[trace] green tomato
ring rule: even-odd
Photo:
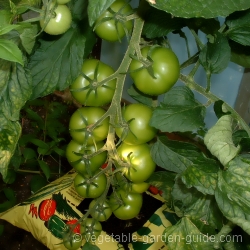
[[[138,103],[134,103],[136,104],[132,104],[125,106],[122,110],[122,114],[123,118],[126,122],[130,121],[129,124],[129,129],[127,136],[124,138],[122,138],[125,143],[130,144],[140,144],[145,143],[151,140],[155,137],[157,130],[153,127],[149,125],[150,120],[152,116],[153,112],[151,108],[145,105]],[[119,138],[123,137],[124,129],[127,129],[125,128],[120,127],[116,128],[116,133]]]
[[[150,185],[151,184],[144,182],[140,182],[142,183],[130,183],[129,188],[130,192],[143,193],[148,190],[148,189]]]
[[[40,24],[41,28],[43,28],[45,32],[51,35],[59,35],[64,33],[70,28],[72,21],[72,17],[71,13],[69,9],[66,5],[59,5],[56,7],[54,11],[53,10],[55,3],[53,3],[48,7],[49,9],[49,17],[43,16],[45,14],[40,14],[41,20],[40,19]],[[46,18],[50,18],[47,24],[46,26]],[[45,10],[45,6],[41,9]]]
[[[109,202],[109,203],[114,215],[118,218],[122,220],[126,220],[131,219],[137,216],[139,213],[141,209],[143,201],[142,194],[133,192],[128,192],[122,189],[118,189],[115,194],[114,192],[110,195]]]
[[[69,250],[76,250],[80,248],[82,244],[82,238],[81,234],[69,232],[68,234],[67,232],[67,234],[63,236],[63,243],[66,249],[67,248]]]
[[[87,143],[89,145],[94,144],[94,142],[102,141],[107,138],[109,127],[109,120],[108,118],[106,119],[102,122],[93,130],[91,136],[90,134],[88,138],[86,138],[86,130],[88,129],[98,121],[106,112],[105,110],[99,107],[82,107],[78,109],[72,114],[72,115],[69,122],[69,129],[71,137],[77,142],[81,144]]]
[[[57,0],[57,3],[61,5],[64,4],[65,4],[71,1],[72,0]]]
[[[104,221],[108,220],[111,215],[112,215],[112,211],[107,201],[103,201],[100,203],[96,204],[97,201],[95,198],[94,201],[93,199],[89,205],[89,210],[90,210],[96,205],[96,207],[90,213],[91,216],[95,219],[99,221]]]
[[[83,236],[87,242],[95,242],[100,234],[101,234],[102,228],[102,226],[100,222],[92,218],[86,218],[81,225],[80,230],[82,236],[83,234]]]
[[[126,22],[122,25],[121,19],[118,18],[117,21],[114,19],[108,20],[101,23],[101,19],[102,20],[106,18],[113,18],[116,14],[112,13],[107,9],[104,13],[100,15],[96,22],[97,26],[95,29],[96,34],[101,38],[108,41],[113,42],[121,40],[126,34],[125,30],[124,29],[124,25],[128,32],[132,31],[133,23],[131,20]],[[117,13],[118,12],[123,15],[126,15],[131,14],[132,10],[131,6],[124,0],[117,0],[109,7],[111,8],[113,12]]]
[[[150,152],[150,148],[148,144],[131,145],[125,144],[127,143],[123,143],[118,147],[117,151],[119,156],[122,161],[127,163],[130,164],[130,167],[123,167],[122,171],[124,174],[126,178],[135,183],[140,183],[145,181],[151,176],[155,169],[156,165],[151,156]]]
[[[109,66],[96,59],[89,59],[84,61],[82,68],[82,72],[89,78],[94,81],[92,82],[88,81],[83,75],[78,76],[70,87],[71,92],[74,98],[80,103],[86,106],[102,106],[110,103],[113,97],[116,86],[116,78],[98,87],[96,85],[100,82],[108,77],[114,73],[114,70]],[[87,87],[87,89],[82,89]]]
[[[78,153],[89,155],[96,152],[96,151],[100,149],[104,146],[104,142],[102,141],[96,143],[96,145],[87,145],[85,146],[73,140],[71,140],[66,149],[66,157],[69,162],[74,169],[79,173],[84,175],[88,173],[88,170],[92,173],[96,172],[105,162],[107,158],[107,152],[105,151],[92,157],[91,159],[85,159]]]
[[[92,180],[91,181],[91,177],[89,175],[85,175],[77,174],[74,179],[74,186],[77,193],[81,196],[85,198],[96,198],[98,197],[105,191],[107,183],[107,179],[105,175],[106,174],[101,174],[96,177]]]
[[[146,94],[151,95],[160,95],[168,91],[177,81],[179,77],[180,71],[180,67],[179,62],[177,57],[173,51],[167,48],[161,47],[155,47],[152,51],[150,56],[153,61],[152,66],[155,78],[152,77],[145,68],[137,70],[143,66],[142,63],[134,59],[132,61],[130,65],[131,76],[137,89]],[[141,52],[142,56],[146,59],[150,46],[142,48]]]

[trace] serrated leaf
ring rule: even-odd
[[[34,193],[41,189],[43,187],[47,185],[48,183],[46,179],[42,176],[38,175],[34,175],[31,180],[30,183],[31,193]]]
[[[0,212],[6,211],[7,210],[14,206],[16,203],[16,196],[14,191],[10,188],[4,188],[1,190],[5,193],[4,194],[8,201],[6,201],[0,204]]]
[[[207,147],[213,155],[217,157],[222,164],[222,165],[226,167],[226,166],[238,153],[240,149],[240,147],[239,146],[235,147],[235,146],[232,139],[232,119],[231,115],[223,115],[217,122],[213,127],[209,129],[204,138],[204,142]]]
[[[1,126],[0,141],[0,173],[2,174],[3,178],[6,178],[7,174],[8,165],[9,165],[11,158],[15,151],[16,146],[21,133],[21,127],[19,123],[20,122],[14,122],[7,120],[5,116],[0,112],[0,122]]]
[[[42,170],[47,180],[50,178],[51,172],[49,167],[47,163],[43,161],[39,160],[38,162],[40,167]]]
[[[216,203],[214,196],[210,195],[205,195],[200,192],[194,188],[189,188],[182,182],[180,178],[177,178],[174,187],[173,185],[172,193],[174,210],[179,217],[187,216],[193,220],[197,220],[201,221],[205,229],[209,231],[222,228],[223,223],[223,217]]]
[[[177,174],[167,171],[156,171],[158,172],[154,172],[146,182],[154,186],[163,192],[161,195],[164,199],[166,203],[170,206],[172,199],[171,195],[172,189],[173,186],[175,182],[174,182],[176,175]]]
[[[142,33],[144,35],[148,38],[154,38],[166,36],[169,33],[173,31],[178,30],[182,28],[186,25],[186,23],[185,19],[180,18],[172,16],[171,14],[165,12],[151,7],[145,16],[145,22]]]
[[[0,39],[0,58],[8,61],[20,63],[21,65],[25,65],[24,64],[22,56],[22,53],[20,49],[18,47],[13,41],[5,39]]]
[[[33,93],[31,98],[33,99],[47,95],[56,90],[60,91],[65,89],[72,83],[79,73],[82,65],[83,59],[88,56],[96,40],[94,35],[90,28],[91,27],[85,27],[84,33],[80,33],[78,29],[71,28],[59,38],[55,38],[52,40],[40,40],[41,45],[30,58],[29,68],[31,69],[33,81]]]
[[[35,139],[31,138],[29,141],[35,145],[41,148],[48,150],[49,149],[49,145],[43,141],[39,139]]]
[[[98,18],[104,11],[108,9],[113,2],[115,2],[115,0],[93,0],[89,1],[88,9],[88,13],[89,21],[90,26],[94,26],[93,25]]]
[[[221,16],[228,16],[229,14],[238,10],[244,10],[250,8],[250,2],[247,0],[238,1],[230,0],[227,1],[223,0],[209,0],[211,1],[203,0],[193,0],[191,5],[189,0],[159,0],[161,1],[153,0],[147,0],[152,6],[158,9],[163,10],[170,13],[174,16],[187,18],[196,17],[200,17],[211,18]]]
[[[136,89],[134,85],[131,85],[131,86],[127,91],[130,96],[137,101],[146,105],[152,107],[153,100],[152,97],[142,93],[138,90]]]
[[[200,62],[205,69],[210,74],[216,74],[220,73],[227,67],[230,60],[231,55],[231,51],[227,38],[222,34],[218,32],[215,35],[213,43],[209,42],[202,48],[199,57]]]
[[[164,102],[153,111],[153,115],[150,122],[150,125],[164,132],[172,132],[176,131],[183,132],[192,131],[204,126],[204,118],[206,109],[201,103],[195,100],[193,92],[187,87],[179,87],[174,87],[164,95]]]
[[[226,18],[226,23],[229,29],[224,33],[228,36],[228,37],[236,42],[241,44],[244,45],[250,45],[250,24],[249,26],[250,18],[250,10],[245,10],[247,11],[242,11],[236,12],[232,14]]]
[[[181,173],[181,178],[183,182],[188,188],[193,187],[194,187],[199,191],[206,195],[207,194],[213,195],[217,184],[217,182],[219,167],[215,161],[210,159],[200,158],[195,161],[195,164],[188,166],[186,170],[185,171]]]
[[[19,119],[20,115],[20,111],[23,106],[30,97],[32,90],[30,72],[26,68],[21,66],[20,64],[8,62],[0,59],[0,109],[8,119],[14,121]]]
[[[229,163],[229,168],[225,171],[220,171],[219,174],[218,183],[217,187],[215,191],[215,197],[218,205],[225,217],[234,223],[239,226],[249,234],[250,234],[250,160],[243,156],[239,156],[234,159]]]
[[[20,26],[18,25],[10,24],[4,25],[3,26],[1,22],[0,25],[0,35],[6,34],[7,33],[12,30],[17,28],[18,27]]]
[[[175,225],[166,228],[163,233],[162,239],[166,244],[169,250],[177,250],[175,249],[182,250],[209,250],[213,249],[213,247],[212,243],[208,240],[208,236],[206,234],[202,234],[192,221],[188,218],[184,217]]]

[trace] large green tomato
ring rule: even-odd
[[[74,186],[77,193],[81,196],[85,198],[96,198],[100,196],[105,190],[106,189],[107,179],[105,175],[103,173],[99,175],[92,180],[90,176],[86,175],[77,174],[74,179]]]
[[[53,8],[54,8],[56,3],[54,2],[48,7],[50,11],[49,16],[50,16],[50,18],[46,26],[46,17],[43,16],[43,13],[39,15],[41,15],[40,25],[44,30],[47,33],[51,35],[59,35],[64,33],[70,28],[72,20],[72,16],[70,11],[68,7],[65,5],[58,5],[53,12]],[[46,7],[41,8],[44,10],[45,8]]]
[[[92,80],[92,82],[87,79],[82,75],[78,76],[70,87],[71,92],[74,98],[80,103],[86,106],[102,106],[109,103],[112,100],[116,86],[116,78],[98,87],[98,83],[105,79],[114,73],[114,70],[109,66],[96,59],[89,59],[84,61],[82,68],[82,73]]]
[[[100,234],[101,234],[102,228],[102,226],[100,222],[92,218],[86,218],[82,223],[80,229],[81,235],[83,235],[83,236],[87,242],[95,242]]]
[[[99,221],[104,221],[108,220],[111,215],[112,215],[112,211],[109,205],[105,200],[101,202],[96,205],[97,200],[95,199],[94,199],[90,202],[89,207],[89,209],[92,210],[90,213],[91,216],[95,219]],[[96,207],[93,209],[94,205]]]
[[[119,156],[122,161],[130,164],[130,167],[123,167],[122,173],[123,172],[126,178],[135,183],[140,183],[145,181],[151,176],[155,169],[156,165],[152,158],[150,154],[150,148],[148,144],[131,145],[125,144],[127,143],[123,143],[118,147],[117,151]]]
[[[125,106],[122,110],[122,115],[124,119],[126,122],[130,121],[129,124],[129,130],[127,136],[124,138],[122,138],[125,143],[130,144],[140,144],[145,143],[151,140],[155,137],[157,130],[149,125],[149,122],[152,116],[153,112],[151,108],[145,105],[138,103],[134,103],[136,104],[132,104]],[[125,132],[124,128],[120,127],[119,127],[117,128],[116,129],[116,133],[119,138],[123,137],[123,133]]]
[[[90,154],[94,153],[98,150],[104,146],[104,142],[101,141],[96,143],[96,145],[89,145],[83,146],[85,145],[80,144],[73,140],[71,140],[66,149],[66,157],[69,162],[74,169],[79,173],[85,175],[89,170],[91,174],[97,171],[103,165],[107,158],[107,152],[105,151],[92,157],[90,158],[92,159],[84,159],[83,156],[79,155],[80,154],[90,155]]]
[[[115,16],[115,14],[110,12],[108,8],[104,13],[100,15],[96,22],[97,26],[95,29],[96,34],[101,38],[108,41],[113,42],[120,40],[124,37],[126,33],[124,29],[124,25],[129,33],[132,29],[133,23],[131,20],[126,22],[122,23],[121,19],[117,18],[117,20],[113,19],[102,22],[101,21]],[[128,15],[132,13],[132,9],[130,5],[124,0],[117,0],[109,7],[111,8],[113,12],[117,13],[118,12],[123,15]]]
[[[83,242],[82,241],[82,236],[80,234],[76,233],[68,232],[70,233],[65,234],[63,237],[63,243],[66,249],[67,248],[69,250],[76,250],[80,248]]]
[[[86,137],[87,133],[91,127],[91,125],[94,125],[106,112],[105,110],[99,107],[82,107],[78,109],[72,114],[72,115],[69,122],[69,131],[72,138],[77,142],[81,144],[86,143],[90,145],[93,144],[98,141],[102,141],[107,138],[109,127],[109,120],[108,118],[106,119],[97,126],[88,137]]]
[[[146,68],[139,70],[143,65],[142,63],[134,59],[132,61],[130,65],[131,76],[137,89],[146,94],[151,95],[160,95],[168,91],[177,81],[179,77],[180,71],[180,67],[178,59],[174,52],[170,49],[162,47],[156,47],[151,51],[150,56],[153,61],[152,66],[155,78],[152,77],[148,72]],[[141,53],[144,58],[146,58],[150,48],[150,46],[142,48]],[[132,72],[137,69],[139,71]]]
[[[71,1],[72,0],[57,0],[57,3],[60,4],[65,4]]]
[[[109,203],[114,215],[118,218],[122,220],[126,220],[131,219],[137,216],[139,213],[141,209],[143,201],[142,194],[138,193],[136,193],[128,192],[122,189],[118,189],[115,195],[114,191],[110,196],[109,201]]]

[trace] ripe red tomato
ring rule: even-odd
[[[108,41],[113,42],[120,40],[124,37],[126,33],[124,29],[124,27],[127,29],[128,33],[132,30],[133,23],[131,20],[123,23],[122,25],[122,20],[121,15],[128,15],[132,13],[132,9],[130,5],[124,0],[116,0],[110,7],[110,9],[115,13],[113,13],[107,9],[104,13],[100,15],[96,22],[96,26],[95,31],[98,36],[103,39]],[[104,20],[109,18],[114,18],[102,22],[100,21]],[[119,15],[116,14],[119,12]]]
[[[111,208],[113,212],[116,217],[122,220],[126,220],[131,219],[137,216],[139,213],[141,209],[143,200],[142,195],[143,194],[132,192],[128,192],[122,189],[118,189],[110,195],[109,202]]]
[[[70,11],[68,7],[65,5],[58,5],[53,11],[53,7],[54,9],[56,3],[55,2],[50,4],[50,6],[43,6],[42,10],[45,10],[45,8],[48,8],[48,13],[49,13],[47,17],[42,13],[40,14],[41,18],[40,23],[41,28],[43,28],[45,32],[51,35],[59,35],[64,33],[70,28],[72,20],[72,16]],[[50,18],[47,24],[46,23],[46,18]]]
[[[152,116],[153,112],[151,108],[145,105],[139,103],[135,103],[125,106],[122,110],[122,115],[124,119],[126,122],[130,121],[128,125],[129,125],[129,130],[127,136],[124,138],[122,138],[125,143],[130,144],[140,144],[145,143],[151,140],[155,137],[157,130],[153,127],[149,125],[149,122]],[[119,127],[117,128],[116,129],[116,133],[119,138],[123,137],[123,133],[127,130],[125,129],[127,128]]]
[[[139,70],[143,65],[142,63],[134,59],[132,61],[130,65],[131,76],[137,89],[146,94],[151,95],[160,95],[168,91],[177,81],[179,77],[180,71],[180,67],[179,62],[177,57],[173,51],[167,48],[161,47],[155,47],[151,52],[150,56],[153,61],[152,66],[155,78],[152,77],[148,72],[146,68]],[[142,49],[141,51],[142,57],[146,58],[150,49],[150,45]],[[132,72],[137,69],[139,71]]]
[[[103,109],[99,107],[82,107],[78,109],[72,114],[72,115],[69,122],[69,128],[70,134],[73,139],[80,144],[83,144],[87,142],[88,145],[94,144],[94,142],[103,141],[107,136],[109,128],[109,120],[108,118],[106,119],[102,122],[93,130],[91,135],[86,138],[86,131],[93,125],[104,115],[106,111]]]
[[[71,92],[74,98],[80,103],[86,106],[102,106],[108,104],[112,100],[116,86],[116,78],[100,86],[97,85],[103,80],[114,73],[114,71],[109,65],[105,64],[100,61],[96,59],[89,59],[84,61],[82,68],[82,73],[92,80],[92,82],[87,79],[82,75],[78,76],[70,87]]]
[[[150,154],[150,147],[146,144],[133,145],[129,145],[125,143],[123,143],[118,147],[117,151],[120,158],[123,161],[130,164],[130,167],[123,167],[122,171],[126,177],[127,178],[131,181],[135,183],[140,183],[146,181],[151,175],[154,172],[156,165],[152,158]]]

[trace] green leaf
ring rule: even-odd
[[[82,34],[77,28],[71,28],[64,34],[58,38],[54,38],[51,40],[41,40],[39,41],[41,45],[30,58],[29,67],[31,71],[33,79],[33,90],[32,99],[47,95],[56,90],[65,90],[75,79],[79,73],[82,65],[83,59],[88,56],[96,40],[94,35],[90,27],[84,27],[85,29]]]
[[[224,33],[228,36],[228,37],[236,42],[241,44],[244,45],[250,45],[250,10],[248,9],[249,10],[236,12],[232,14],[226,18],[226,23],[229,29]]]
[[[151,7],[145,15],[145,23],[143,29],[142,34],[151,39],[154,38],[166,36],[169,33],[173,31],[178,30],[182,28],[186,25],[186,23],[185,19],[174,17],[170,14],[165,12]]]
[[[8,10],[5,10],[1,8],[1,5],[0,8],[0,24],[5,25],[10,24],[13,14]]]
[[[210,231],[221,228],[223,224],[223,217],[216,203],[214,196],[210,195],[205,195],[200,192],[194,188],[189,188],[182,182],[180,178],[177,178],[174,186],[173,187],[172,193],[174,210],[179,217],[186,216],[193,220],[201,221],[203,226],[206,230]]]
[[[20,111],[23,106],[30,97],[32,90],[31,79],[29,70],[26,68],[21,66],[20,64],[8,62],[0,59],[0,112],[2,111],[7,118],[14,121],[19,119],[20,115]]]
[[[36,192],[41,189],[41,188],[46,186],[48,183],[46,179],[42,176],[38,175],[34,175],[31,180],[30,183],[31,192],[32,194]]]
[[[158,172],[154,172],[146,182],[158,188],[159,191],[160,189],[163,193],[161,194],[167,204],[168,205],[170,206],[172,199],[171,195],[173,184],[174,186],[176,174],[171,172],[165,171],[156,171]]]
[[[8,201],[6,201],[0,204],[0,213],[5,211],[9,209],[15,205],[17,201],[16,200],[16,196],[14,191],[10,188],[3,188],[3,191]]]
[[[174,16],[187,18],[196,17],[200,17],[211,18],[221,16],[228,16],[229,14],[238,10],[244,10],[250,8],[250,2],[247,0],[238,1],[230,0],[227,1],[223,0],[209,0],[211,1],[203,0],[193,0],[191,5],[189,0],[163,0],[159,1],[155,0],[147,0],[152,6],[158,9],[163,10],[170,13]]]
[[[28,54],[31,54],[32,51],[36,41],[36,35],[38,32],[38,27],[37,23],[33,24],[24,23],[26,24],[25,26],[21,26],[19,30],[18,28],[17,30],[20,34],[21,43],[23,47]]]
[[[68,8],[69,7],[72,14],[72,19],[75,20],[79,21],[80,20],[86,19],[83,23],[82,21],[81,25],[84,26],[84,23],[85,22],[88,26],[89,24],[89,23],[87,19],[87,13],[87,9],[88,3],[91,1],[85,0],[71,0],[71,1],[67,3]]]
[[[218,205],[220,209],[226,218],[234,223],[239,226],[249,234],[250,234],[250,160],[243,155],[237,157],[230,162],[227,170],[219,172],[218,184],[215,193],[215,197]]]
[[[90,2],[89,0],[88,10],[89,22],[90,26],[94,26],[93,25],[98,18],[104,11],[108,9],[113,2],[115,2],[115,0],[91,0]]]
[[[15,182],[16,178],[16,172],[12,169],[8,169],[7,174],[8,175],[4,178],[3,179],[4,183],[9,184],[11,184]]]
[[[89,242],[85,242],[85,243],[82,248],[82,250],[99,250],[100,248],[96,245],[94,245]]]
[[[150,122],[150,125],[164,132],[172,132],[176,131],[183,132],[192,131],[204,126],[205,107],[195,99],[192,91],[188,87],[184,87],[174,87],[164,95],[163,103],[159,106],[153,111],[153,115]]]
[[[169,250],[177,250],[175,249],[182,250],[209,250],[213,249],[213,247],[212,243],[208,240],[208,235],[204,234],[202,234],[192,221],[188,218],[184,217],[175,225],[166,228],[163,233],[162,239],[166,244]]]
[[[1,22],[0,25],[1,23],[0,28],[0,35],[6,34],[7,33],[14,29],[18,28],[20,26],[18,25],[10,24],[4,25],[3,26]]]
[[[21,127],[19,123],[20,122],[14,122],[7,120],[5,116],[0,112],[0,122],[1,126],[0,141],[0,173],[2,174],[3,178],[6,178],[7,174],[8,166],[10,162],[11,158],[15,151],[16,145],[20,136],[21,132]]]
[[[213,155],[217,157],[224,167],[225,166],[238,154],[240,148],[239,146],[235,147],[235,146],[232,139],[232,119],[231,115],[223,115],[217,122],[213,127],[209,129],[204,138],[204,142],[207,147]]]
[[[31,148],[24,148],[23,152],[22,153],[24,157],[25,161],[32,159],[36,159],[37,157],[37,153]]]
[[[194,164],[187,167],[185,171],[181,173],[181,178],[188,188],[193,187],[197,188],[196,189],[204,194],[208,194],[212,195],[214,194],[217,183],[218,173],[219,169],[220,169],[218,165],[214,160],[203,157],[200,157],[194,161]]]
[[[40,167],[45,175],[47,180],[50,178],[51,172],[51,171],[47,163],[43,161],[39,160],[38,162]]]
[[[20,63],[21,65],[25,65],[24,64],[22,56],[22,53],[20,49],[18,47],[13,41],[5,39],[0,39],[0,58],[1,58],[8,61]]]
[[[134,85],[131,85],[131,86],[127,91],[130,96],[137,101],[146,105],[152,107],[153,100],[152,97],[140,92]]]
[[[216,33],[213,42],[208,42],[202,49],[199,58],[200,62],[207,72],[207,73],[212,74],[216,74],[220,73],[227,67],[230,60],[231,54],[231,50],[226,37],[220,33]]]

